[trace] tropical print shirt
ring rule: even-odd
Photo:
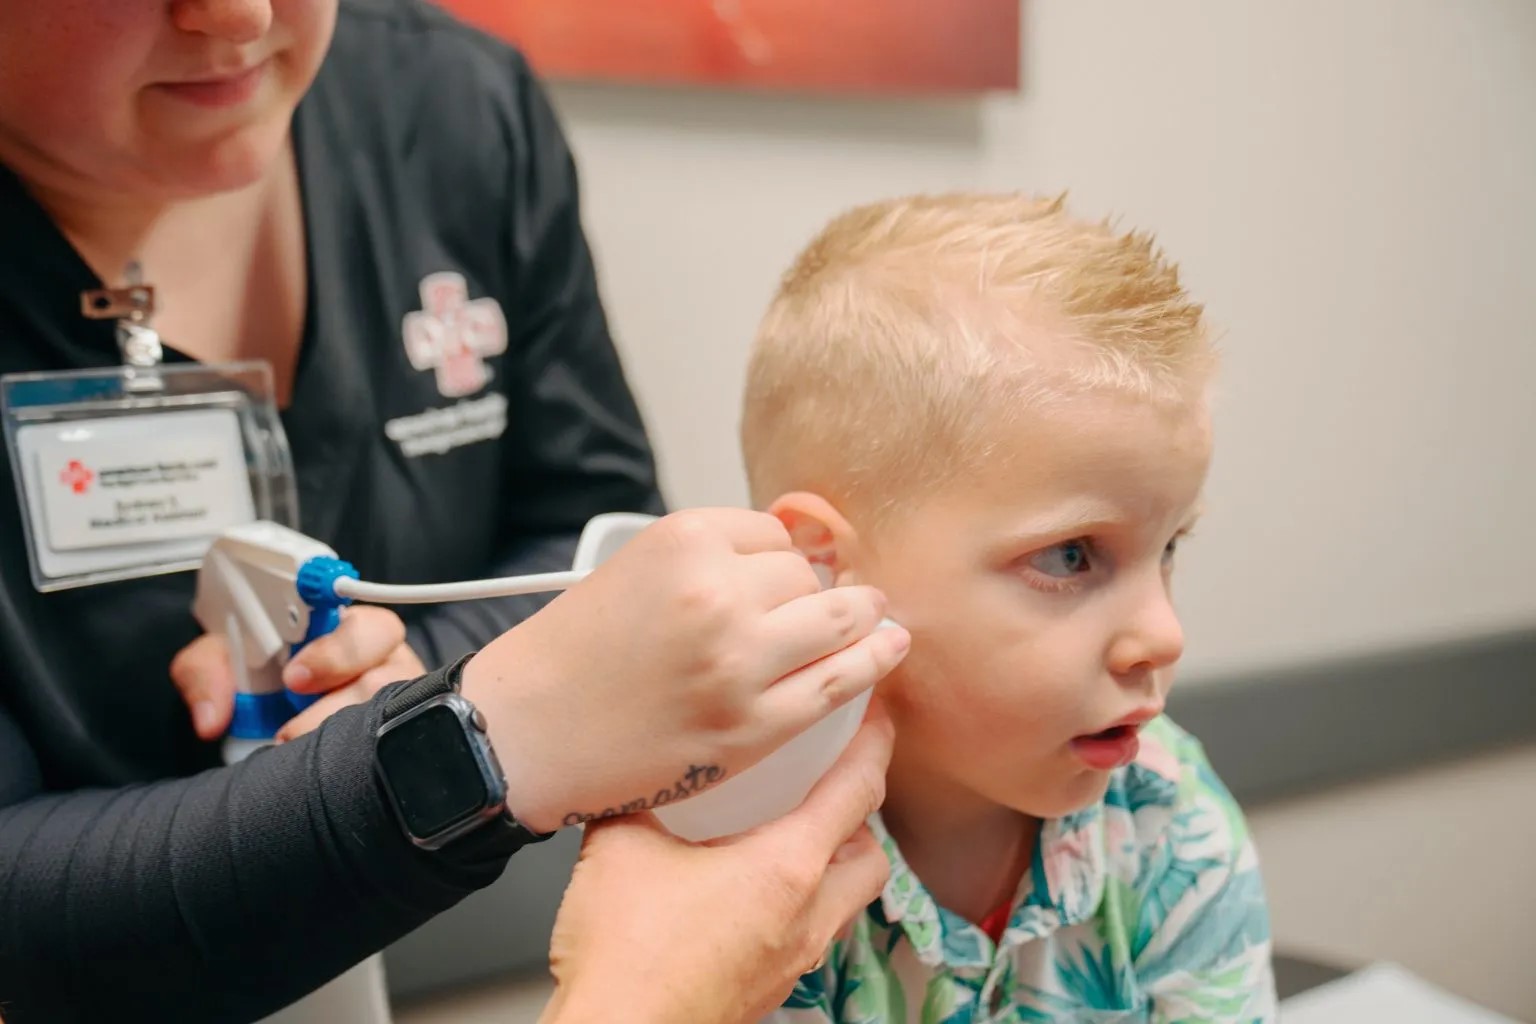
[[[822,969],[802,977],[786,1005],[768,1019],[773,1024],[967,1024],[1056,1021],[1083,1024],[1272,1022],[1277,1018],[1266,903],[1257,858],[1238,806],[1213,771],[1199,743],[1164,717],[1143,729],[1141,750],[1134,763],[1115,772],[1103,801],[1064,818],[1045,821],[1000,941],[934,902],[876,816],[871,822],[893,869],[881,898],[856,920],[848,937],[834,944]]]

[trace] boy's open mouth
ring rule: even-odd
[[[1138,727],[1130,725],[1117,725],[1093,734],[1089,734],[1080,738],[1092,740],[1107,740],[1111,741],[1129,738],[1138,732]]]
[[[1101,771],[1108,771],[1123,767],[1134,760],[1140,750],[1139,725],[1120,724],[1098,732],[1077,737],[1070,743],[1075,754],[1091,768]]]

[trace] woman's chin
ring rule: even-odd
[[[175,181],[186,198],[236,191],[255,185],[266,177],[284,150],[281,138],[274,144],[259,145],[244,143],[223,144],[199,159],[188,161]]]
[[[155,147],[137,161],[140,174],[150,188],[166,200],[184,200],[245,189],[263,180],[286,151],[287,124],[270,126],[251,126],[227,133],[215,139],[179,142]]]

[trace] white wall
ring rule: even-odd
[[[1349,968],[1376,960],[1393,960],[1438,985],[1519,1020],[1536,1020],[1536,973],[1530,969],[1536,945],[1536,880],[1531,871],[1531,850],[1536,847],[1536,816],[1529,813],[1536,788],[1536,746],[1525,746],[1387,780],[1379,780],[1256,810],[1250,819],[1264,870],[1276,943],[1289,952]]]
[[[1073,191],[1075,208],[1157,230],[1226,334],[1227,360],[1209,518],[1189,552],[1181,585],[1195,674],[1529,624],[1536,613],[1536,191],[1536,5],[1527,0],[1247,0],[1038,0],[1026,6],[1023,93],[960,103],[857,102],[566,86],[556,92],[586,178],[588,216],[612,316],[662,455],[670,498],[680,504],[743,502],[734,431],[745,348],[779,271],[825,218],[852,202],[905,191],[973,186]]]

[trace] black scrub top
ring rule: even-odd
[[[518,53],[417,0],[342,0],[334,44],[293,125],[306,220],[310,299],[290,407],[282,414],[297,473],[301,530],[332,546],[372,581],[423,582],[568,568],[582,524],[602,511],[661,511],[651,450],[609,335],[581,227],[574,164],[546,96]],[[167,670],[173,655],[200,632],[190,613],[194,574],[185,573],[40,595],[33,589],[7,454],[0,452],[0,1009],[8,1024],[40,1020],[251,1020],[284,1004],[497,877],[506,855],[426,855],[407,844],[382,800],[370,766],[378,702],[338,714],[310,736],[217,771],[217,746],[198,742]],[[113,324],[82,319],[78,295],[102,284],[10,172],[0,166],[0,373],[109,366],[119,362]],[[404,610],[411,645],[428,665],[441,665],[483,644],[536,609],[535,599],[515,598]],[[444,369],[415,369],[406,348],[407,316],[440,317],[467,304],[478,313],[477,353]]]

